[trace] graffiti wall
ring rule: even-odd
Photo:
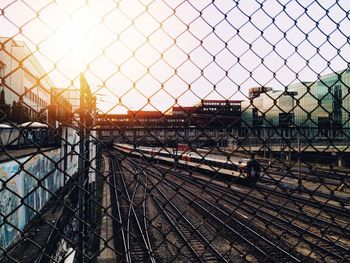
[[[31,218],[36,215],[37,212],[41,210],[52,194],[56,192],[64,185],[65,181],[63,172],[64,159],[62,149],[55,149],[32,156],[29,156],[6,162],[0,163],[0,247],[4,248],[8,246],[28,223]],[[78,169],[76,161],[69,161],[67,166],[70,175],[74,174]]]
[[[67,129],[66,127],[62,129],[65,137],[64,137],[66,142],[67,143],[62,146],[63,147],[62,151],[64,151],[64,147],[66,147],[66,156],[67,166],[66,170],[68,175],[72,175],[76,172],[78,168],[79,154],[79,140],[80,140],[79,136],[76,131],[76,130],[73,129],[68,127]],[[68,177],[67,180],[69,179]]]

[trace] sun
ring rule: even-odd
[[[162,75],[162,66],[167,65],[159,61],[161,57],[161,50],[167,49],[169,44],[162,44],[164,41],[159,41],[156,32],[161,31],[159,22],[146,17],[147,13],[142,7],[138,12],[145,13],[145,19],[141,16],[135,17],[135,7],[129,2],[117,7],[113,5],[108,9],[101,10],[95,5],[100,1],[82,1],[77,5],[75,1],[61,0],[56,2],[55,8],[50,10],[46,20],[53,32],[49,38],[40,44],[40,50],[51,63],[48,68],[51,79],[60,87],[79,87],[79,75],[84,72],[93,91],[96,90],[104,96],[104,102],[99,101],[107,111],[114,108],[116,102],[120,100],[126,108],[136,110],[142,109],[147,110],[151,109],[166,110],[174,101],[167,93],[161,98],[159,79],[157,76]],[[172,72],[169,64],[166,72]],[[104,87],[94,89],[94,85]],[[98,7],[104,6],[99,3]],[[43,50],[42,47],[47,44]]]

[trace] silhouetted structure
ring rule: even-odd
[[[116,126],[121,128],[154,127],[163,127],[184,128],[188,127],[197,128],[231,128],[240,126],[240,119],[241,101],[237,100],[202,100],[201,102],[194,106],[189,107],[175,106],[167,113],[163,113],[159,111],[130,111],[126,114],[99,114],[97,117],[97,125],[112,126]]]

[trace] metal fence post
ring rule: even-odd
[[[79,189],[78,211],[79,221],[79,231],[78,248],[77,261],[84,263],[84,253],[86,230],[84,222],[85,198],[85,169],[86,171],[85,154],[86,148],[85,141],[85,126],[86,122],[85,117],[85,87],[84,78],[82,74],[80,77],[80,107],[79,114],[80,112],[79,131],[80,135],[79,148],[79,177],[78,181]]]

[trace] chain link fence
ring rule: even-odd
[[[50,0],[1,0],[0,5],[0,181],[0,262],[348,262],[350,242],[349,165],[350,91],[350,4],[347,0],[317,1],[252,0],[244,1],[119,0]]]

